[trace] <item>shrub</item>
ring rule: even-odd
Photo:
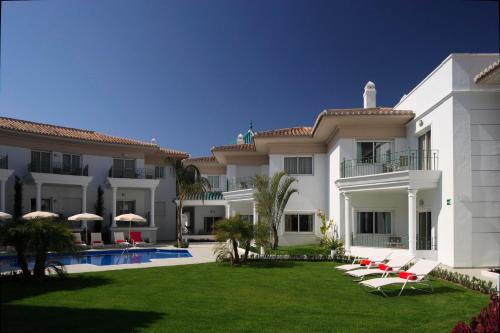
[[[478,291],[484,293],[489,294],[493,294],[497,292],[493,287],[493,283],[490,281],[485,281],[480,279],[456,272],[452,272],[442,268],[437,267],[431,274],[432,276],[436,277],[455,283],[459,284],[469,289]]]
[[[451,333],[490,333],[499,332],[499,328],[500,322],[499,323],[500,310],[499,297],[495,295],[492,295],[490,304],[485,308],[482,309],[480,313],[476,316],[472,318],[470,324],[468,325],[461,321],[459,321],[453,329]]]

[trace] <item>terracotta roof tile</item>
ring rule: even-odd
[[[190,163],[216,163],[217,161],[215,157],[213,156],[206,156],[202,157],[199,157],[189,158],[184,161]]]
[[[182,158],[184,159],[189,157],[189,154],[186,152],[180,151],[162,147],[159,148],[161,149],[159,149],[161,153],[174,157]]]
[[[500,67],[500,59],[499,59],[484,69],[478,74],[474,77],[474,82],[477,83],[481,81],[485,78],[491,75],[495,71],[499,69]]]
[[[263,131],[255,133],[255,137],[263,137],[284,136],[310,136],[312,133],[312,127],[291,127],[289,128],[275,129],[273,130]]]
[[[159,147],[155,144],[138,140],[119,137],[105,134],[90,130],[79,129],[35,122],[10,118],[4,117],[0,117],[0,129],[10,130],[29,134],[33,134],[54,137],[86,141],[98,143],[115,144],[136,146],[152,148],[159,148],[161,153],[182,157],[180,156],[188,157],[187,153]]]
[[[211,151],[255,151],[255,145],[253,144],[231,144],[233,145],[229,145],[217,146],[212,148]]]
[[[414,115],[412,111],[401,110],[397,110],[390,108],[359,108],[355,109],[328,109],[324,111],[321,115],[334,116],[345,116],[366,115],[409,115],[413,116]]]

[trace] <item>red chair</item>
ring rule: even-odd
[[[142,233],[139,231],[134,231],[130,232],[130,239],[133,245],[134,246],[138,246],[146,244],[142,239]]]

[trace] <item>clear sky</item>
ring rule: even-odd
[[[208,155],[210,146],[231,143],[239,132],[245,132],[251,119],[257,130],[295,126],[311,126],[319,112],[326,108],[362,107],[363,85],[369,80],[376,82],[378,106],[392,106],[452,52],[499,52],[498,1],[409,1],[219,0],[43,0],[3,2],[2,17],[0,114],[4,116],[95,130],[111,134],[145,140],[155,137],[162,146],[189,151],[193,156]]]

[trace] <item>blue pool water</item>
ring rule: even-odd
[[[65,265],[82,264],[91,264],[101,266],[125,264],[134,264],[151,262],[151,259],[161,259],[178,258],[193,257],[187,250],[167,250],[150,248],[148,249],[129,249],[125,251],[120,250],[83,251],[74,256],[63,254],[50,254],[48,260],[53,260],[61,262]],[[0,271],[9,271],[19,268],[17,261],[16,256],[0,256]],[[30,262],[31,266],[34,263]]]

